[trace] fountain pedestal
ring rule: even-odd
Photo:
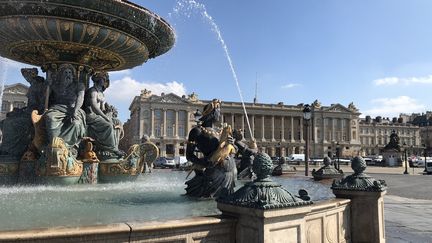
[[[236,233],[236,243],[251,243],[274,242],[306,242],[306,232],[307,230],[305,216],[311,212],[311,206],[307,206],[290,208],[278,209],[270,210],[246,208],[222,203],[218,203],[218,209],[220,209],[224,215],[234,216],[237,220]]]
[[[377,180],[362,172],[366,169],[366,163],[362,157],[355,157],[352,161],[352,165],[351,166],[355,173],[340,180],[333,182],[332,189],[337,198],[351,199],[350,215],[352,242],[385,242],[384,211],[384,196],[386,193],[387,186],[384,180]]]

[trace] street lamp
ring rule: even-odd
[[[407,147],[405,141],[403,144],[404,153],[405,165],[405,169],[404,174],[409,174],[408,169],[406,168],[408,168],[407,153]]]
[[[340,145],[338,141],[336,144],[336,151],[337,161],[337,165],[336,169],[339,170],[340,170]]]
[[[309,171],[309,125],[312,113],[312,112],[311,108],[309,104],[305,104],[307,105],[304,105],[303,113],[303,117],[305,122],[306,133],[305,150],[305,176],[308,176],[309,174],[308,169]]]

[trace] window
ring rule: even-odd
[[[10,103],[7,101],[3,101],[2,106],[2,110],[3,112],[7,112],[11,110],[9,110],[10,108]]]
[[[166,113],[167,118],[166,119],[167,125],[166,123],[167,129],[167,134],[165,134],[169,137],[174,137],[175,133],[175,111],[173,110],[167,110]]]
[[[157,138],[158,137],[162,136],[163,124],[162,114],[162,110],[158,109],[157,108],[154,112],[154,134]]]
[[[186,137],[187,136],[186,132],[187,128],[186,129],[187,123],[187,115],[186,111],[182,111],[184,110],[178,112],[178,136],[182,137]]]

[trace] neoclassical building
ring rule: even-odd
[[[27,106],[27,97],[26,95],[28,90],[28,86],[25,85],[20,83],[14,83],[16,84],[6,85],[4,87],[2,98],[2,103],[0,115],[0,120],[3,120],[5,118],[7,113],[13,110],[13,108],[22,108],[26,106]]]
[[[423,149],[419,126],[414,125],[406,122],[402,119],[395,119],[391,120],[388,118],[377,117],[374,119],[367,117],[360,120],[360,141],[362,145],[362,155],[379,155],[384,146],[388,144],[390,140],[390,136],[393,131],[398,135],[400,144],[404,149],[408,149],[409,153],[419,154]]]
[[[209,101],[205,100],[199,100],[196,94],[180,97],[172,93],[168,94],[154,95],[148,90],[143,90],[140,96],[135,97],[130,107],[131,114],[130,118],[125,124],[125,137],[122,142],[124,148],[134,143],[138,143],[144,134],[149,135],[151,139],[160,149],[162,156],[171,156],[184,155],[188,132],[196,123],[194,114],[197,110],[201,110]],[[286,156],[293,153],[304,153],[306,128],[303,118],[303,104],[295,105],[251,103],[245,104],[248,114],[247,118],[243,111],[242,104],[238,102],[221,101],[222,122],[230,125],[234,128],[245,130],[245,139],[250,140],[252,134],[260,148],[272,156]],[[340,104],[333,104],[329,106],[323,106],[316,100],[312,105],[312,116],[310,128],[310,151],[311,157],[321,157],[335,154],[336,144],[340,145],[342,156],[348,156],[359,155],[361,148],[359,137],[359,112],[352,103],[346,107]],[[250,131],[248,124],[249,119]]]

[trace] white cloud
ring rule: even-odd
[[[369,115],[373,117],[375,116],[392,117],[398,117],[400,113],[405,113],[420,112],[426,109],[425,105],[418,102],[417,100],[407,96],[400,96],[393,98],[381,98],[372,100],[373,108],[363,111],[363,115]]]
[[[165,83],[145,82],[140,82],[135,80],[128,76],[112,81],[109,88],[105,92],[106,97],[110,100],[114,100],[118,102],[128,102],[130,103],[135,96],[139,95],[141,90],[146,89],[151,90],[153,94],[159,95],[163,92],[164,93],[173,93],[179,95],[179,96],[186,95],[186,89],[183,83],[175,81]]]
[[[147,82],[140,82],[128,76],[110,82],[110,86],[105,92],[106,99],[108,103],[114,105],[118,109],[120,120],[125,121],[130,115],[128,109],[134,97],[140,95],[141,90],[146,89],[151,90],[152,94],[159,95],[163,92],[167,94],[169,93],[173,93],[180,96],[186,95],[186,88],[183,83],[175,81],[165,83]]]
[[[299,86],[300,86],[300,84],[294,83],[290,83],[285,85],[284,85],[280,88],[287,89],[293,88]]]
[[[398,77],[386,77],[381,79],[377,79],[373,81],[374,84],[378,86],[383,85],[390,85],[403,84],[407,85],[416,84],[432,84],[432,75],[427,75],[429,76],[417,77],[400,78]]]
[[[31,65],[18,62],[6,58],[0,57],[0,63],[4,63],[2,64],[6,65],[7,70],[8,69],[15,69],[20,70],[22,68],[37,67]]]

